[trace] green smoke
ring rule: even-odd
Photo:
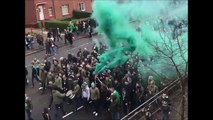
[[[147,0],[135,1],[120,3],[116,1],[111,1],[95,0],[93,3],[93,12],[92,17],[96,20],[98,24],[97,31],[103,35],[106,39],[108,50],[103,54],[99,58],[100,62],[96,64],[95,74],[102,72],[107,69],[116,67],[123,64],[130,59],[125,53],[127,50],[131,53],[135,52],[139,54],[141,58],[149,60],[151,58],[155,59],[148,63],[144,62],[141,64],[147,64],[151,68],[152,68],[158,73],[169,77],[174,76],[174,67],[164,63],[171,63],[171,61],[156,50],[156,48],[163,51],[169,55],[173,50],[177,51],[178,46],[176,41],[174,39],[171,43],[172,36],[172,32],[173,28],[168,25],[168,20],[173,19],[177,21],[182,19],[187,20],[188,13],[186,4],[175,5],[171,1],[163,0]],[[188,54],[187,50],[188,34],[187,28],[184,34],[178,35],[182,46],[180,46],[185,48],[184,57],[187,58]],[[183,59],[180,57],[180,53],[175,53],[174,59],[175,63],[177,63],[179,68],[181,69],[185,68]],[[140,24],[136,25],[142,30],[138,32],[131,24],[130,19],[134,20],[139,21]],[[144,70],[149,74],[154,74],[149,70],[145,67],[138,66],[142,74]]]

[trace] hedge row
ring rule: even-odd
[[[61,21],[53,20],[51,21],[46,21],[45,24],[45,28],[48,30],[50,30],[54,28],[58,28],[57,27],[61,30],[63,30],[68,26],[69,22],[70,21]]]
[[[48,30],[59,27],[60,30],[64,30],[69,24],[70,21],[65,21],[59,20],[61,21],[57,20],[51,20],[49,21],[45,21],[45,28]],[[74,23],[78,23],[80,21],[86,21],[91,18],[83,18],[81,19],[76,19],[70,20]]]
[[[74,10],[73,11],[73,18],[76,19],[82,18],[86,18],[91,16],[91,13],[82,11]]]

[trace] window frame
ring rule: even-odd
[[[68,15],[69,13],[69,4],[65,4],[61,6],[62,15],[65,16],[63,15]],[[63,10],[66,5],[67,9],[67,13],[62,13],[65,11]]]
[[[79,5],[80,8],[79,7],[80,11],[86,11],[86,6],[84,2],[80,2]],[[82,7],[82,5],[84,9],[81,9]]]
[[[49,7],[48,10],[48,15],[52,17],[53,15],[53,7]],[[51,13],[50,15],[50,11],[51,9]]]

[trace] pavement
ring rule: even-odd
[[[27,56],[38,52],[46,50],[45,49],[45,47],[39,46],[39,45],[36,41],[36,39],[33,44],[33,48],[29,50],[25,50],[25,56]],[[47,30],[43,30],[43,31],[40,29],[32,29],[33,34],[34,33],[35,33],[39,34],[37,33],[43,34],[44,39],[46,40],[48,31]],[[61,34],[63,40],[61,41],[56,41],[56,44],[60,47],[61,47],[65,46],[69,44],[69,43],[68,41],[66,45],[64,42],[64,33]],[[76,34],[75,37],[74,35],[75,39],[74,41],[79,40],[83,38],[86,38],[90,36],[87,34],[83,34],[83,33],[79,35],[77,36]],[[25,32],[27,33],[32,31],[31,30],[30,28],[25,28]],[[98,32],[93,32],[92,35],[96,35],[97,33]]]

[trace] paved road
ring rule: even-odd
[[[37,83],[35,83],[35,87],[33,88],[30,87],[31,83],[29,86],[27,86],[25,90],[28,95],[32,98],[32,102],[34,106],[32,117],[36,120],[42,120],[42,118],[41,114],[44,107],[48,106],[49,102],[49,96],[50,92],[48,91],[44,94],[42,96],[38,90],[38,88],[41,86]],[[86,47],[89,50],[91,50],[93,45],[93,41],[87,38],[83,38],[83,39],[74,42],[74,43],[72,47],[70,45],[59,48],[59,54],[55,56],[55,57],[59,59],[61,56],[66,57],[67,57],[67,52],[69,51],[75,54],[76,54],[79,48],[81,48],[82,49]],[[98,117],[95,117],[92,113],[92,109],[90,112],[86,113],[81,109],[79,111],[75,112],[74,113],[67,116],[64,120],[109,120],[110,118],[110,113],[106,112],[105,112],[101,109],[100,113]],[[25,65],[28,66],[29,75],[28,76],[29,80],[31,80],[31,71],[30,67],[31,61],[35,58],[40,59],[38,60],[43,60],[43,59],[45,55],[45,51],[41,51],[41,52],[30,55],[25,57]],[[73,104],[69,105],[66,103],[64,103],[65,108],[64,106],[66,112],[70,113],[73,109]],[[57,120],[54,117],[54,107],[50,112],[53,119],[53,120]],[[94,38],[99,39],[104,39],[100,36],[94,36]],[[63,118],[59,118],[58,120],[59,120]],[[48,58],[51,59],[52,57]]]
[[[37,89],[41,86],[39,84],[35,82],[35,86],[36,87],[32,88],[29,86],[27,86],[25,90],[28,95],[32,98],[32,102],[34,106],[32,117],[36,120],[43,120],[42,117],[41,113],[42,113],[44,107],[47,107],[49,103],[49,96],[50,92],[49,91],[42,95],[40,93]],[[101,107],[100,109],[100,113],[98,117],[96,117],[93,115],[91,109],[90,112],[86,113],[82,110],[80,110],[71,114],[64,118],[65,119],[59,118],[58,120],[109,120],[111,119],[110,114],[109,112],[105,112]],[[81,48],[82,49],[86,47],[89,50],[91,50],[94,42],[91,40],[87,38],[82,38],[84,39],[74,41],[73,46],[68,45],[63,47],[59,48],[59,54],[53,57],[55,57],[58,59],[61,57],[67,57],[68,50],[69,51],[75,54],[76,54],[79,48]],[[42,61],[45,55],[45,51],[42,51],[31,55],[25,56],[25,64],[28,68],[28,72],[29,72],[28,78],[30,81],[31,84],[31,70],[30,65],[33,59],[36,58]],[[73,108],[73,104],[69,105],[68,105],[65,103],[64,105],[65,111],[69,113],[72,112]],[[98,35],[97,35],[92,38],[103,41],[104,38]],[[54,109],[52,109],[50,113],[51,113],[52,120],[57,120],[57,119],[54,118]],[[138,22],[134,22],[132,23],[133,27],[137,28]],[[48,58],[51,60],[52,57]]]

